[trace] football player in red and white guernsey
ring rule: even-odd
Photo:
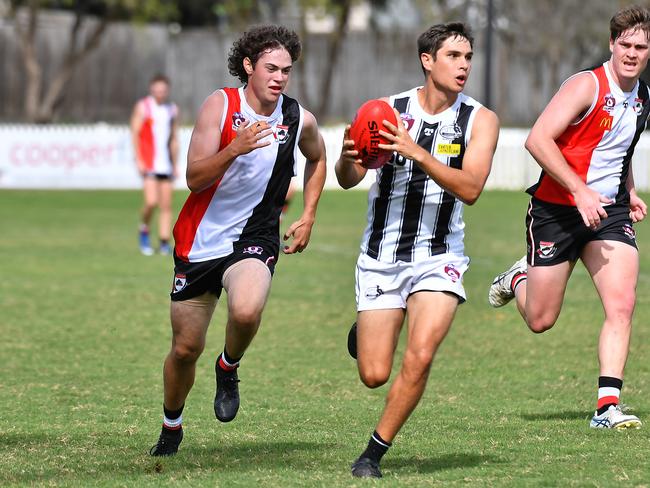
[[[650,30],[650,10],[633,5],[618,11],[610,21],[610,59],[603,64],[570,77],[560,88],[539,117],[528,138],[525,146],[543,170],[539,182],[528,190],[532,197],[526,216],[528,253],[493,281],[489,294],[490,304],[498,308],[514,298],[521,314],[532,331],[539,334],[553,327],[560,313],[568,280],[578,259],[582,261],[592,279],[602,303],[605,316],[600,334],[598,352],[600,370],[596,411],[589,425],[594,428],[639,428],[642,424],[636,416],[623,413],[619,405],[625,364],[627,360],[636,295],[639,261],[633,224],[644,219],[648,207],[636,193],[631,162],[634,148],[647,123],[650,107],[648,87],[639,77],[648,63]]]
[[[289,226],[284,236],[283,254],[301,253],[308,245],[319,199],[325,180],[325,147],[314,116],[302,108],[296,100],[284,95],[293,65],[300,55],[300,41],[294,32],[280,26],[260,26],[247,31],[233,45],[228,61],[229,71],[244,84],[238,88],[223,88],[210,95],[201,107],[191,140],[188,155],[187,180],[191,192],[174,227],[175,274],[171,294],[172,345],[164,364],[164,415],[162,431],[158,443],[149,451],[153,456],[174,455],[182,439],[182,409],[194,381],[195,365],[204,348],[207,329],[222,288],[227,294],[228,317],[225,336],[225,346],[215,363],[217,390],[214,402],[215,416],[222,422],[232,421],[238,411],[239,400],[237,367],[241,358],[257,332],[270,289],[272,275],[280,253],[279,221],[291,179],[296,174],[297,150],[305,156],[304,207],[301,217]]]
[[[140,250],[144,255],[151,255],[154,251],[150,243],[149,226],[155,208],[159,206],[159,219],[158,230],[160,239],[159,252],[166,255],[171,252],[169,243],[172,219],[173,180],[176,175],[176,164],[178,153],[178,140],[177,131],[179,115],[177,105],[168,101],[170,86],[169,79],[163,75],[155,75],[149,83],[149,96],[142,99],[135,105],[131,116],[130,125],[135,158],[138,171],[143,179],[143,194],[144,200],[141,212],[141,220],[139,232]]]

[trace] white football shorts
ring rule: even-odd
[[[460,303],[465,302],[466,296],[462,282],[463,276],[468,268],[469,260],[467,256],[455,254],[441,254],[416,262],[408,262],[386,263],[378,261],[362,253],[358,259],[356,269],[356,293],[357,311],[384,309],[406,308],[406,301],[411,294],[420,291],[431,291],[450,292],[458,296]]]

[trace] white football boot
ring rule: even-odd
[[[642,424],[638,417],[624,413],[619,405],[611,405],[603,414],[599,415],[595,412],[593,417],[590,422],[590,428],[605,428],[622,430],[623,429],[639,429]]]
[[[520,273],[527,274],[527,266],[526,255],[513,264],[509,269],[495,277],[489,290],[488,299],[491,306],[497,308],[505,305],[514,298],[515,294],[511,287],[512,280],[515,275]]]

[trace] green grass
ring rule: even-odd
[[[178,457],[158,460],[146,455],[160,429],[162,392],[161,365],[169,346],[168,296],[173,272],[170,257],[140,257],[136,247],[137,211],[141,196],[136,192],[69,192],[1,191],[0,200],[0,486],[367,486],[375,483],[351,479],[348,466],[365,445],[381,411],[387,387],[371,391],[360,385],[355,366],[345,350],[346,333],[355,316],[353,283],[358,244],[365,219],[365,192],[325,192],[310,248],[301,255],[281,257],[261,330],[247,353],[240,371],[242,404],[237,420],[221,425],[213,417],[213,362],[224,341],[224,304],[218,306],[184,414],[186,435]],[[650,463],[647,459],[650,425],[633,432],[591,431],[587,424],[595,403],[597,374],[596,344],[603,313],[589,278],[581,266],[576,267],[558,325],[545,335],[528,332],[512,306],[493,311],[486,303],[487,287],[493,276],[524,253],[523,218],[527,199],[523,193],[489,192],[467,211],[467,250],[473,261],[464,281],[469,295],[435,361],[426,394],[384,460],[382,486],[650,486]],[[645,223],[637,227],[642,259],[635,327],[623,398],[643,420],[650,422],[650,333],[647,324],[650,313],[650,228]],[[300,208],[297,201],[285,226]],[[185,195],[178,193],[175,204],[181,205]]]

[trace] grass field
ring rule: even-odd
[[[345,348],[347,329],[354,318],[353,271],[365,215],[365,192],[325,192],[310,247],[304,254],[281,258],[261,330],[240,367],[242,406],[235,422],[220,425],[213,417],[213,363],[224,342],[224,309],[220,303],[184,414],[185,439],[176,458],[153,459],[146,452],[157,439],[161,421],[161,364],[169,346],[168,297],[172,275],[171,257],[141,257],[136,248],[137,209],[141,198],[137,192],[62,192],[0,191],[0,486],[367,486],[375,483],[351,479],[348,466],[364,447],[382,409],[387,387],[371,391],[363,387]],[[486,291],[493,276],[523,254],[523,216],[527,199],[523,193],[488,192],[466,212],[468,254],[473,258],[465,283],[469,295],[435,361],[426,394],[383,461],[383,486],[650,486],[650,328],[650,222],[637,226],[642,259],[636,319],[623,399],[648,425],[633,432],[592,431],[587,426],[595,405],[597,375],[596,344],[603,313],[584,268],[577,266],[558,325],[541,337],[528,332],[512,306],[496,311],[487,306]],[[185,194],[177,194],[176,203],[180,206]]]

